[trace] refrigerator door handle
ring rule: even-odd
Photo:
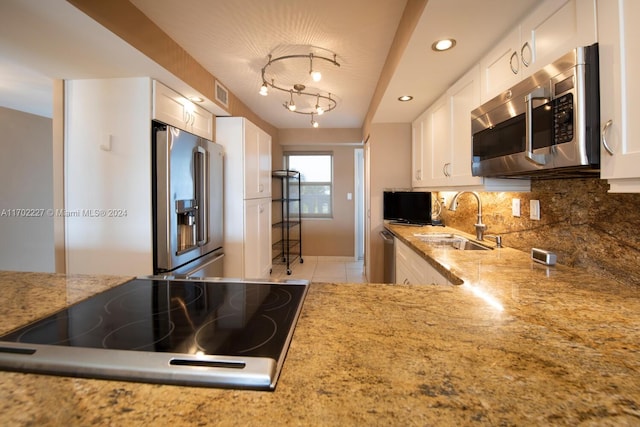
[[[209,214],[208,209],[208,159],[208,153],[203,147],[198,146],[194,154],[195,166],[195,192],[197,199],[198,212],[197,215],[197,242],[198,246],[203,246],[209,241],[208,231],[208,218]]]

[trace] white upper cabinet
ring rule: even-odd
[[[271,197],[271,136],[248,120],[244,120],[244,145],[245,199]]]
[[[451,127],[450,116],[450,105],[448,93],[441,97],[427,110],[427,114],[425,118],[423,130],[423,164],[425,167],[426,184],[430,186],[438,186],[447,185],[449,180],[449,173],[451,165],[451,148],[450,131]]]
[[[423,161],[424,157],[422,152],[423,148],[423,139],[422,132],[424,118],[427,113],[425,112],[412,123],[412,187],[422,187],[425,185],[424,176],[424,168]]]
[[[531,182],[525,180],[492,179],[472,176],[471,169],[472,152],[471,111],[480,105],[479,72],[477,64],[453,85],[412,124],[413,132],[413,187],[434,191],[461,188],[494,191],[529,191]],[[422,179],[414,180],[419,175]]]
[[[640,192],[640,120],[640,106],[637,101],[640,91],[640,82],[634,74],[640,69],[640,49],[636,46],[640,36],[640,2],[636,0],[598,0],[598,19],[600,70],[601,125],[602,129],[601,168],[601,177],[608,180],[611,192]]]
[[[483,178],[472,176],[471,171],[472,158],[471,137],[471,125],[470,112],[480,104],[479,66],[475,66],[471,70],[449,89],[448,94],[450,104],[451,130],[450,139],[451,143],[450,158],[447,171],[451,182],[457,186],[475,186],[483,184]]]
[[[209,140],[213,140],[213,132],[214,118],[213,114],[195,104],[181,95],[157,81],[153,81],[153,93],[154,97],[153,108],[153,118],[167,124],[181,129]]]
[[[520,27],[518,26],[497,43],[489,53],[481,60],[480,65],[482,73],[481,78],[481,96],[482,102],[489,100],[498,94],[514,85],[522,78],[521,75],[519,54],[520,38]]]
[[[521,50],[521,62],[526,61],[532,63],[528,68],[528,75],[554,61],[567,52],[579,46],[591,45],[597,41],[596,10],[595,0],[547,0],[534,10],[524,21],[521,26],[522,45]]]
[[[595,0],[545,0],[535,9],[517,26],[510,31],[480,62],[482,74],[481,98],[484,103],[546,65],[554,61],[575,47],[589,45],[597,42],[596,11]]]

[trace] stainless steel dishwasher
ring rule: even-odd
[[[392,233],[386,230],[382,230],[380,234],[383,240],[384,250],[384,263],[383,267],[384,271],[384,283],[395,283],[395,239]]]

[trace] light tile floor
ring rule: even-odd
[[[296,259],[290,266],[292,272],[291,276],[286,274],[286,266],[275,264],[273,266],[271,277],[274,279],[301,279],[313,282],[348,283],[368,283],[364,271],[363,262],[350,260],[339,257],[327,257],[303,256],[303,264]]]

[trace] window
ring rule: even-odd
[[[285,167],[288,169],[300,172],[301,190],[301,215],[305,218],[332,218],[332,160],[333,158],[332,153],[315,153],[285,153],[284,157]]]

